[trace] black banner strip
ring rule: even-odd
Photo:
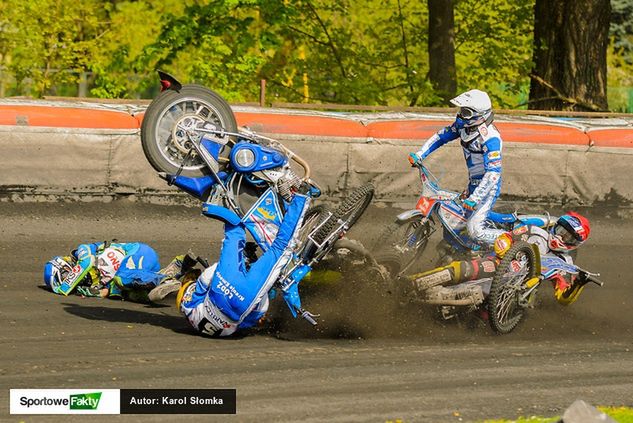
[[[120,389],[120,414],[236,414],[236,389]]]

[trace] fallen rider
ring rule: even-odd
[[[123,243],[107,242],[81,244],[67,256],[56,256],[44,265],[44,282],[53,293],[64,295],[74,294],[90,297],[105,297],[127,299],[143,302],[160,300],[172,292],[177,292],[183,279],[195,279],[200,271],[194,268],[198,260],[191,254],[177,256],[165,267],[161,269],[158,254],[149,245],[137,242]]]

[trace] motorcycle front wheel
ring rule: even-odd
[[[375,258],[378,263],[385,267],[392,277],[396,277],[408,270],[419,258],[422,254],[427,246],[431,231],[431,227],[428,221],[423,223],[419,216],[402,221],[398,220],[388,225],[379,237],[374,245]]]
[[[348,231],[357,222],[367,208],[373,198],[374,188],[372,184],[367,184],[358,188],[351,192],[339,206],[332,212],[332,216],[318,229],[311,239],[308,240],[303,254],[304,259],[308,260],[315,256],[317,253],[322,254],[324,249],[329,247],[322,244],[329,238],[340,228],[343,221]],[[334,243],[329,243],[330,248]]]
[[[141,140],[144,153],[148,161],[157,171],[174,174],[182,167],[182,174],[186,176],[203,176],[209,173],[205,163],[192,148],[191,141],[187,134],[186,128],[203,126],[235,133],[237,129],[236,119],[229,104],[217,93],[203,86],[190,84],[183,86],[180,91],[168,90],[159,94],[148,107],[145,113],[141,127]],[[233,140],[229,139],[228,143],[220,148],[218,156],[219,170],[224,170],[228,163],[228,159]]]
[[[512,246],[499,263],[491,284],[490,293],[488,297],[489,322],[493,331],[499,334],[506,334],[514,330],[524,317],[525,312],[531,298],[527,293],[529,288],[525,283],[536,276],[536,255],[530,244],[521,241]]]

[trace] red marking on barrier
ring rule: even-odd
[[[615,128],[603,129],[598,128],[594,129],[590,129],[588,132],[589,137],[593,143],[594,146],[607,147],[633,148],[633,130],[626,128]]]
[[[41,106],[28,106],[0,105],[0,125],[34,126],[82,128],[132,129],[138,128],[136,120],[126,112],[90,109]]]
[[[367,125],[368,131],[366,135],[373,138],[398,139],[425,140],[443,128],[451,124],[453,121],[429,120],[409,120],[405,121],[392,121],[372,122]]]
[[[236,118],[240,126],[247,126],[256,132],[260,132],[284,134],[314,135],[321,136],[352,137],[367,137],[367,129],[360,123],[355,121],[322,116],[287,115],[238,112]]]
[[[411,140],[416,143],[420,143],[444,127],[450,124],[452,120],[400,120],[371,122],[366,125],[354,120],[325,116],[314,116],[265,113],[235,112],[239,126],[247,126],[257,132],[332,137],[391,139]],[[139,129],[145,113],[139,113],[133,116],[121,111],[116,111],[65,107],[0,105],[0,125],[33,126],[80,128]],[[573,145],[593,145],[603,147],[633,148],[633,128],[589,129],[587,133],[572,127],[535,123],[496,121],[495,124],[506,142]]]
[[[135,120],[136,120],[138,129],[139,128],[141,128],[142,122],[144,118],[145,112],[141,112],[133,115],[132,115]]]
[[[581,130],[570,127],[553,125],[516,122],[501,122],[494,122],[504,141],[509,142],[535,143],[546,144],[589,145],[589,136]]]

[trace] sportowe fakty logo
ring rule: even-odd
[[[102,392],[95,392],[93,393],[72,394],[67,398],[56,397],[58,398],[44,397],[32,398],[24,396],[20,397],[20,405],[28,408],[33,407],[41,407],[60,406],[67,407],[71,410],[97,410],[101,398]]]

